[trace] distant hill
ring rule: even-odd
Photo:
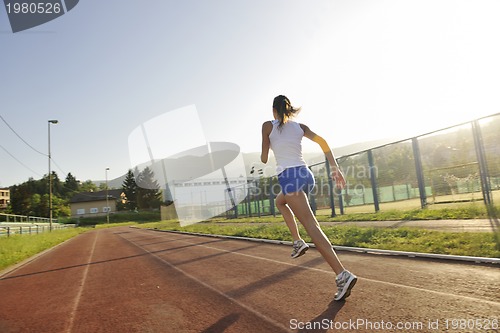
[[[333,151],[336,157],[339,157],[349,155],[360,152],[387,144],[397,141],[397,139],[391,138],[385,138],[387,139],[382,139],[363,142],[356,143],[349,145],[337,148],[332,148]]]
[[[117,178],[108,180],[108,187],[111,189],[117,189],[121,188],[126,177],[126,175],[124,175]],[[101,186],[99,185],[106,182],[105,180],[97,180],[92,182],[97,186]]]

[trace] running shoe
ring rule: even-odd
[[[357,281],[357,277],[353,274],[350,272],[346,270],[344,270],[338,275],[336,279],[336,283],[338,290],[334,297],[335,302],[336,301],[340,301],[345,299],[350,295],[351,291],[352,287],[353,288]]]
[[[306,253],[306,252],[309,248],[309,246],[302,240],[298,240],[293,242],[293,249],[291,255],[292,258],[297,258],[301,256]]]

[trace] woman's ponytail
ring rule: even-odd
[[[279,123],[278,127],[280,128],[284,125],[283,124],[287,122],[289,118],[291,118],[297,114],[300,110],[300,108],[294,108],[291,104],[290,100],[285,96],[284,95],[280,95],[276,97],[275,98],[273,102],[273,107],[277,112]]]

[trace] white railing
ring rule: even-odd
[[[36,224],[32,223],[25,223],[17,222],[19,223],[11,222],[2,222],[0,225],[0,236],[6,236],[8,237],[15,234],[23,235],[44,233],[51,230],[50,223],[40,223]],[[52,223],[52,230],[62,229],[67,228],[74,228],[76,224],[62,224]]]
[[[0,213],[0,223],[3,222],[38,222],[49,223],[50,219],[45,217],[41,217],[31,216],[22,215],[10,214]],[[58,220],[53,218],[52,222],[57,224]]]

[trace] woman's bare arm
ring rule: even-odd
[[[320,146],[330,164],[332,168],[332,175],[336,182],[336,186],[340,188],[344,187],[346,183],[345,178],[335,158],[331,149],[326,140],[309,129],[309,127],[301,123],[300,125],[304,132],[304,136],[316,143]]]
[[[262,163],[267,163],[268,159],[270,145],[270,141],[269,136],[272,130],[272,123],[269,121],[267,121],[263,123],[262,128],[262,142],[261,159]]]

